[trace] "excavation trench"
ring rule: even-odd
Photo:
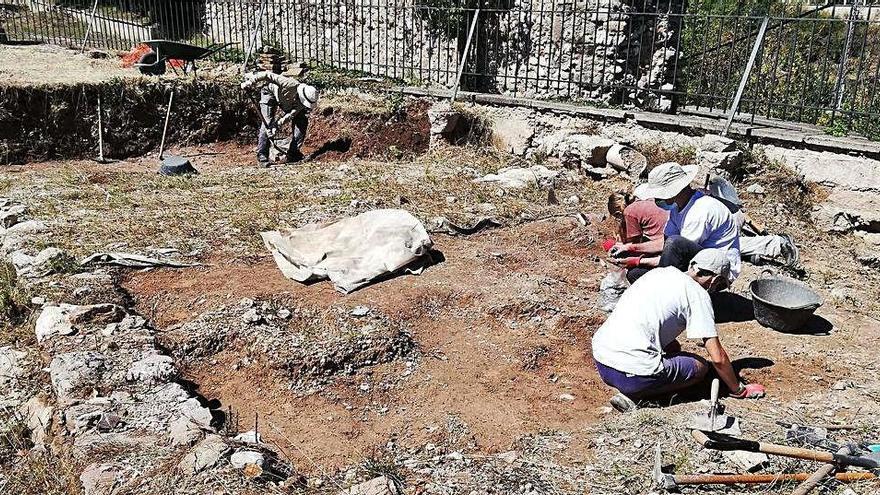
[[[100,98],[105,158],[124,159],[142,156],[159,148],[170,91],[174,90],[174,99],[165,147],[225,142],[254,143],[260,120],[250,96],[242,92],[235,80],[225,79],[166,80],[139,78],[120,78],[103,82],[25,86],[17,85],[0,86],[0,165],[54,160],[92,158],[98,156],[98,102]],[[312,114],[303,152],[317,159],[342,159],[356,157],[401,157],[424,152],[428,149],[429,127],[425,102],[411,99],[398,108],[364,110],[333,102],[332,98]]]

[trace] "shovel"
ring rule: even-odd
[[[723,405],[719,403],[718,398],[720,386],[720,382],[717,378],[712,380],[709,411],[705,413],[694,415],[686,426],[688,429],[704,431],[724,433],[733,435],[737,435],[741,433],[737,417],[719,414],[723,412]]]
[[[160,165],[159,174],[168,176],[190,174],[198,174],[197,170],[193,167],[189,160],[180,156],[172,155],[164,156],[164,150],[165,142],[174,95],[174,91],[171,89],[163,130],[160,146],[159,155]]]

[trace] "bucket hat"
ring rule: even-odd
[[[647,182],[636,187],[635,192],[636,197],[647,199],[651,198],[663,200],[673,198],[693,181],[697,174],[699,168],[694,165],[689,165],[683,166],[675,162],[668,162],[658,165],[652,169],[648,176]]]

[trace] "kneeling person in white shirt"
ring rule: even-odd
[[[605,383],[621,392],[611,400],[617,410],[626,411],[635,408],[634,399],[648,399],[666,395],[692,386],[703,380],[708,372],[710,363],[735,398],[757,398],[764,395],[764,388],[757,384],[743,384],[737,375],[718,337],[711,300],[708,291],[727,283],[731,263],[723,250],[709,248],[698,252],[691,261],[687,273],[673,267],[658,268],[650,271],[640,278],[623,294],[614,311],[594,335],[592,342],[593,355],[600,375]],[[697,355],[681,352],[677,338],[683,331],[689,339],[701,339],[709,356],[709,362]]]

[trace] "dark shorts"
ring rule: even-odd
[[[605,383],[627,396],[650,395],[650,389],[658,389],[667,385],[690,382],[700,377],[700,362],[698,358],[690,354],[680,353],[666,356],[662,359],[663,370],[654,375],[646,376],[631,375],[606,366],[598,362],[596,364],[599,374]]]

